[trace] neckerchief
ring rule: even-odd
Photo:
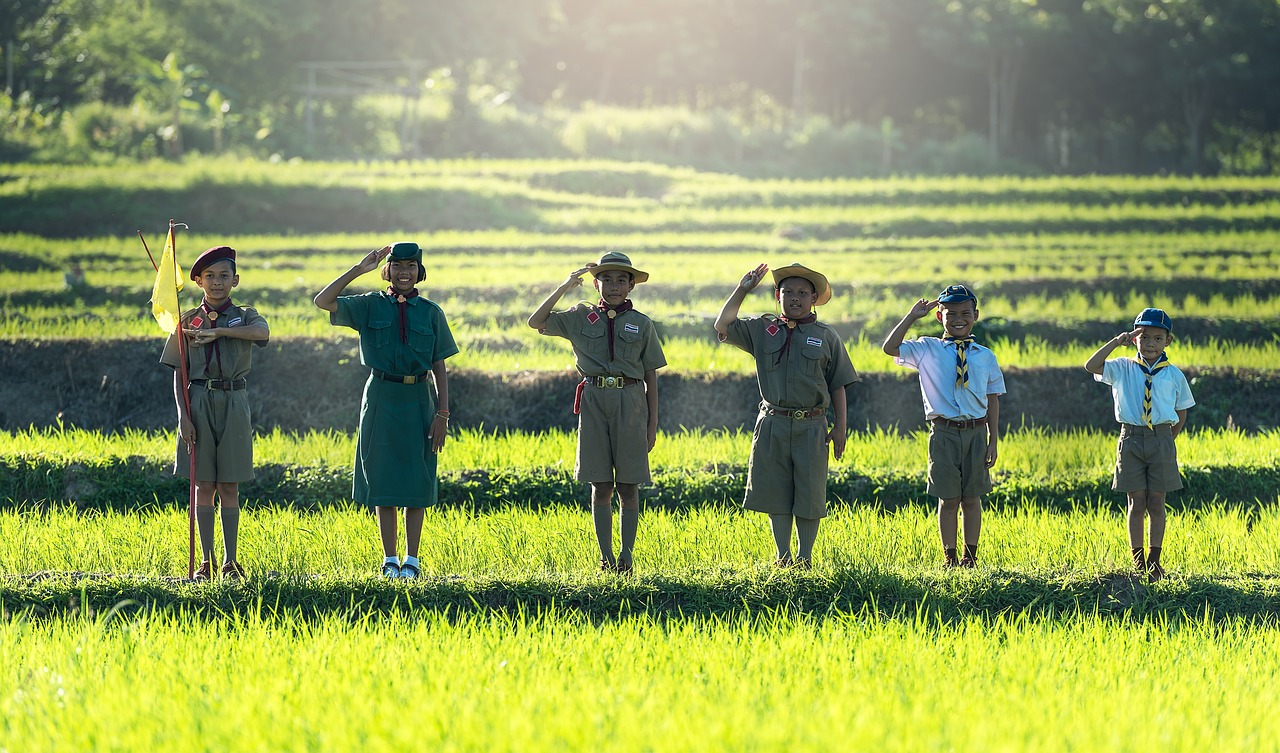
[[[222,305],[215,308],[210,308],[206,300],[202,300],[200,309],[205,312],[206,319],[210,322],[212,328],[218,328],[220,315],[224,313],[233,305],[229,297]],[[220,338],[212,340],[212,346],[215,360],[217,364],[219,376],[225,377],[226,375],[222,367],[220,356]]]
[[[1153,428],[1151,418],[1153,377],[1160,370],[1171,365],[1166,355],[1162,352],[1153,365],[1148,366],[1140,356],[1135,356],[1135,360],[1144,374],[1145,378],[1142,417],[1143,423],[1149,428]]]
[[[399,313],[399,329],[402,342],[407,343],[408,326],[407,323],[407,300],[413,298],[418,297],[419,293],[416,287],[407,293],[399,293],[393,286],[389,286],[387,293],[393,301],[397,302]]]
[[[610,361],[614,360],[615,352],[615,345],[614,340],[615,332],[614,325],[616,316],[622,313],[633,309],[633,305],[630,299],[626,299],[616,307],[610,308],[602,297],[596,306],[604,313],[606,320],[609,354]]]
[[[777,318],[786,328],[786,337],[783,346],[776,357],[775,364],[779,363],[788,350],[793,333],[796,327],[801,324],[807,324],[815,322],[818,319],[816,313],[810,313],[809,315],[795,319],[791,319],[783,315]]]
[[[968,388],[967,352],[968,346],[976,343],[975,338],[971,335],[959,338],[950,336],[943,337],[946,342],[951,342],[956,344],[956,379],[955,386],[958,388]]]

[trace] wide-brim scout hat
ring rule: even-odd
[[[1171,333],[1172,333],[1172,323],[1170,318],[1163,310],[1155,308],[1146,308],[1134,319],[1134,327],[1147,326],[1162,328]]]
[[[649,277],[648,273],[641,271],[633,266],[628,256],[619,252],[607,252],[601,256],[598,262],[589,269],[593,277],[607,271],[624,271],[631,274],[633,283],[638,284],[647,281]]]
[[[830,286],[826,277],[817,271],[808,268],[798,263],[793,263],[787,266],[773,269],[772,274],[775,287],[779,287],[783,280],[792,277],[799,277],[810,281],[814,288],[816,296],[815,305],[823,305],[831,299],[832,294]]]
[[[939,295],[937,299],[938,303],[961,303],[965,301],[972,301],[975,309],[978,307],[978,299],[975,293],[971,289],[964,285],[951,285],[944,289]]]
[[[236,252],[233,248],[225,246],[219,246],[211,248],[200,254],[190,268],[190,280],[198,281],[203,271],[209,266],[222,261],[231,261],[233,274],[236,270]]]
[[[392,245],[391,251],[387,259],[388,263],[393,260],[398,261],[412,260],[416,262],[421,266],[423,259],[423,253],[421,247],[415,242],[402,241]]]

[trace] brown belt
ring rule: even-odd
[[[418,375],[399,375],[389,374],[376,369],[371,369],[372,376],[385,381],[404,384],[413,384],[423,382],[428,378],[429,372]]]
[[[227,379],[217,378],[215,379],[194,379],[190,381],[191,384],[203,386],[208,389],[225,391],[238,390],[243,390],[247,388],[247,382],[245,378]]]
[[[807,409],[800,409],[786,408],[762,402],[761,409],[766,415],[775,416],[781,416],[797,420],[811,419],[825,415],[826,411],[826,407],[819,407]]]
[[[988,424],[988,416],[961,421],[957,421],[941,417],[936,417],[930,420],[933,424],[961,430],[971,429],[980,426]]]
[[[599,388],[614,389],[620,389],[630,385],[643,383],[642,379],[633,378],[621,376],[596,376],[592,377],[585,377],[582,382]]]

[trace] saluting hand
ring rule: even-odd
[[[763,279],[768,270],[767,264],[762,263],[743,276],[738,286],[747,291],[753,290]]]
[[[353,269],[358,270],[361,275],[378,269],[383,261],[391,252],[392,246],[388,245],[374,250],[365,255],[357,265]]]
[[[939,302],[935,299],[931,300],[922,298],[917,300],[908,314],[912,320],[917,320],[923,318],[928,315],[930,311],[938,306]]]
[[[593,262],[588,262],[587,264],[571,273],[566,279],[562,285],[566,290],[583,285],[583,275],[588,272],[597,265]]]
[[[1140,333],[1139,329],[1134,331],[1121,333],[1115,339],[1120,346],[1127,346],[1133,343]]]

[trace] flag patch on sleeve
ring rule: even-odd
[[[771,336],[776,336],[780,332],[780,328],[775,324],[771,324],[766,327],[765,331]]]
[[[227,322],[227,327],[232,327],[240,325],[243,321],[241,317],[237,317]]]
[[[626,323],[624,326],[624,332],[633,333],[637,334],[640,332],[639,327],[635,324],[630,323]]]
[[[808,337],[806,340],[806,344],[812,346],[822,346],[823,342],[821,339],[814,337]]]
[[[594,310],[590,310],[585,317],[590,324],[594,324],[600,320],[599,314]]]

